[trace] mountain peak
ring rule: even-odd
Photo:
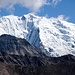
[[[37,16],[33,13],[28,13],[30,14],[26,14],[23,16],[28,17],[34,18],[39,17]]]
[[[74,34],[75,30],[75,24],[67,22],[68,21],[61,20],[54,18],[39,17],[34,15],[35,14],[30,13],[21,17],[15,16],[6,16],[9,18],[4,17],[4,19],[2,18],[0,18],[0,35],[4,34],[8,34],[21,38],[25,38],[31,45],[41,48],[41,51],[47,55],[48,56],[60,56],[68,54],[72,54],[75,55],[75,32]]]

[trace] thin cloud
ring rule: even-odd
[[[55,5],[59,4],[57,3],[63,1],[61,0],[52,0],[52,4]]]
[[[67,17],[63,15],[59,15],[57,18],[57,19],[62,20],[68,21],[67,20],[71,17]]]
[[[55,19],[60,20],[67,21],[71,18],[70,17],[63,15],[58,15],[58,17],[51,17],[51,19]]]

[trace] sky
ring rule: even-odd
[[[0,17],[12,14],[18,16],[22,16],[29,13],[33,13],[39,16],[44,16],[49,17],[47,18],[54,17],[63,18],[63,19],[73,23],[75,23],[75,0],[0,0]]]

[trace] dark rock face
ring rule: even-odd
[[[25,39],[17,38],[13,36],[9,35],[4,35],[0,36],[0,61],[5,63],[16,64],[28,66],[41,66],[47,64],[45,63],[49,63],[49,60],[44,58],[46,57],[40,52],[41,50],[37,48],[30,45],[30,43],[28,43]]]
[[[35,66],[33,67],[38,66],[42,66],[48,64],[46,63],[50,63],[49,60],[44,58],[44,57],[30,56],[26,54],[24,55],[26,56],[18,55],[12,55],[7,53],[3,51],[0,51],[0,62],[6,63],[15,64],[27,66]]]
[[[37,48],[30,45],[30,43],[28,43],[25,39],[17,38],[13,36],[7,35],[3,35],[1,36],[0,37],[0,75],[75,75],[75,56],[68,54],[70,55],[66,55],[61,57],[48,57],[41,53],[40,51],[41,50]]]
[[[36,56],[34,55],[39,56],[40,56],[40,49],[38,49],[30,45],[31,44],[24,39],[18,38],[17,38],[13,36],[4,34],[5,35],[0,36],[0,52],[1,50],[7,52],[9,54],[21,55],[25,56],[23,55],[27,54],[31,56]]]
[[[70,54],[67,54],[69,55],[65,55],[60,57],[53,57],[49,58],[49,61],[53,63],[57,63],[64,62],[75,62],[75,56],[74,56]]]

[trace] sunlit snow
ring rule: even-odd
[[[44,48],[42,50],[43,53],[44,51],[46,55],[51,56],[59,56],[68,54],[72,54],[75,55],[75,24],[67,22],[67,21],[62,20],[54,18],[51,18],[39,17],[32,14],[29,14],[25,15],[21,17],[16,16],[12,15],[6,16],[0,18],[0,35],[4,34],[8,34],[13,35],[17,37],[24,38],[28,41],[33,45],[40,48]]]

